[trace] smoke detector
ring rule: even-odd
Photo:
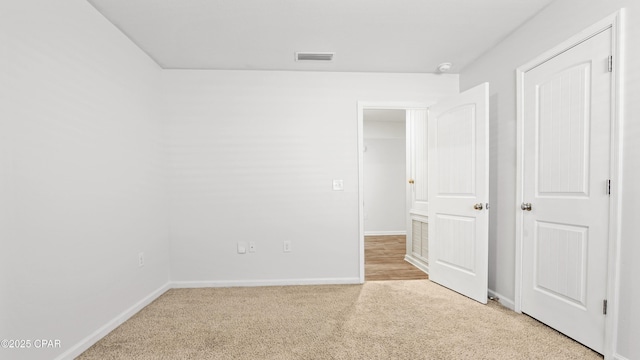
[[[332,61],[335,53],[331,52],[296,52],[295,57],[296,61]]]
[[[449,72],[452,67],[452,63],[446,62],[439,64],[437,68],[438,72],[443,73]]]

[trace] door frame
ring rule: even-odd
[[[405,102],[375,102],[357,101],[358,122],[357,126],[358,142],[358,198],[359,230],[359,283],[365,283],[365,262],[364,229],[364,110],[401,110],[428,109],[429,103]],[[406,212],[408,213],[409,202],[408,193],[405,197],[405,204]],[[410,161],[408,150],[405,161]],[[406,130],[408,135],[410,130],[407,125]],[[411,145],[407,142],[407,148]],[[407,235],[410,230],[407,227]],[[407,171],[411,170],[407,167]]]
[[[606,296],[609,304],[605,321],[604,359],[613,359],[617,340],[620,249],[621,238],[620,233],[622,180],[622,151],[623,97],[622,80],[624,72],[623,24],[624,18],[624,8],[603,19],[516,69],[517,116],[516,129],[517,136],[516,177],[516,222],[515,245],[516,249],[515,268],[515,311],[521,313],[522,296],[523,256],[523,215],[519,207],[524,200],[523,163],[524,147],[524,76],[526,72],[560,54],[589,39],[599,33],[610,28],[612,32],[612,50],[613,60],[611,98],[611,156],[610,160],[611,186],[609,218],[610,223],[609,234]]]

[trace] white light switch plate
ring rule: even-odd
[[[333,182],[333,190],[336,191],[343,191],[344,189],[344,184],[342,179],[334,179]]]
[[[238,254],[244,254],[246,253],[246,249],[247,245],[246,242],[238,242],[237,245],[237,250]]]

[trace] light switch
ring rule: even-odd
[[[343,181],[342,179],[334,179],[333,182],[333,190],[336,191],[342,191],[344,190],[344,186]]]
[[[238,242],[237,245],[237,250],[238,254],[245,254],[246,252],[246,246],[247,248],[246,242]]]

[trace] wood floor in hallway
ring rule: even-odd
[[[403,235],[388,235],[384,236],[365,236],[365,281],[382,280],[401,280],[428,279],[428,275],[419,269],[404,260],[406,249],[406,237]]]

